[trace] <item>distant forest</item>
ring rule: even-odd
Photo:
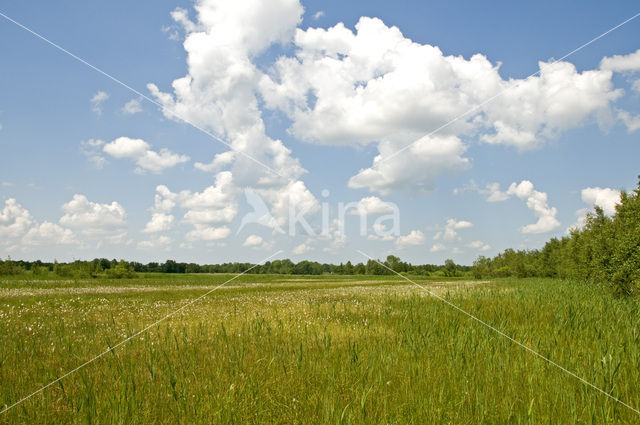
[[[243,273],[255,264],[238,262],[206,265],[168,260],[163,263],[153,262],[146,264],[121,260],[110,260],[102,258],[89,261],[76,261],[68,263],[33,261],[0,260],[0,275],[9,275],[30,274],[34,276],[44,276],[52,273],[60,277],[79,278],[95,278],[103,276],[115,278],[134,278],[137,273]],[[391,255],[383,261],[370,260],[366,263],[353,264],[349,261],[338,265],[308,261],[302,261],[295,263],[288,259],[270,261],[252,268],[247,274],[285,274],[308,275],[336,274],[345,275],[390,275],[394,273],[379,263],[381,263],[398,273],[427,276],[431,275],[447,277],[467,276],[471,271],[471,266],[457,265],[451,260],[447,260],[444,265],[414,265],[401,261],[398,257]]]

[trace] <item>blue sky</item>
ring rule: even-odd
[[[141,92],[156,105],[82,64],[5,19],[0,17],[0,247],[2,257],[49,260],[102,257],[147,261],[179,260],[205,263],[260,260],[282,248],[281,257],[335,262],[364,260],[357,249],[377,258],[393,253],[414,263],[441,263],[446,257],[468,265],[479,255],[492,255],[506,248],[538,248],[551,237],[564,235],[596,203],[612,213],[620,189],[634,189],[640,171],[640,17],[630,22],[560,62],[552,62],[639,12],[634,2],[527,3],[513,2],[405,2],[400,6],[380,1],[345,2],[249,1],[238,4],[216,0],[192,2],[156,1],[152,6],[119,2],[13,2],[1,5],[0,11]],[[239,229],[244,216],[253,210],[246,195],[260,201],[268,215]],[[291,230],[292,212],[301,211],[316,233],[310,236],[300,224]],[[339,222],[339,204],[360,203],[359,214],[348,213]],[[367,216],[367,227],[361,235],[360,219]],[[470,109],[493,97],[492,101],[468,114]],[[433,130],[463,115],[436,134]],[[378,219],[387,216],[382,226],[371,226]],[[200,130],[219,136],[225,145]]]

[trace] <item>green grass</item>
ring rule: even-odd
[[[154,328],[1,416],[0,423],[415,423],[637,423],[640,416],[397,277],[250,276],[238,278]],[[0,405],[9,405],[231,277],[219,275],[189,275],[185,276],[150,276],[133,280],[33,281],[14,279],[0,281]],[[489,283],[439,282],[422,279],[418,282],[634,407],[640,407],[640,304],[637,299],[616,299],[605,289],[573,282],[548,280],[503,280]]]

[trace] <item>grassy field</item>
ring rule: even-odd
[[[0,423],[335,423],[434,423],[637,423],[640,416],[397,277],[368,277],[242,276],[157,326],[0,416]],[[0,282],[0,405],[9,405],[228,279],[231,276],[149,276],[140,279],[71,281],[6,279]],[[636,408],[640,407],[640,302],[636,299],[616,299],[604,288],[557,280],[506,280],[491,282],[438,282],[422,279],[418,282]]]

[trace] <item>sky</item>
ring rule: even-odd
[[[24,1],[0,3],[0,247],[0,257],[65,261],[101,257],[147,262],[170,259],[208,264],[232,261],[260,262],[268,257],[341,263],[395,255],[413,263],[441,263],[446,259],[469,265],[480,255],[492,256],[507,248],[534,249],[580,225],[596,204],[612,215],[622,190],[635,190],[640,169],[640,16],[612,30],[640,12],[636,2],[431,2],[252,0],[233,2],[219,0],[161,1],[143,4],[127,2]]]

